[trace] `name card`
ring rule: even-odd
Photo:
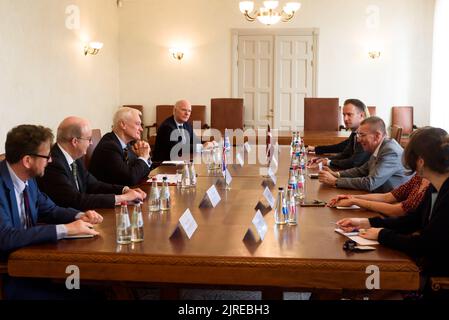
[[[175,236],[180,235],[179,230],[180,226],[183,229],[189,239],[191,239],[191,238],[198,227],[198,226],[194,218],[189,209],[187,209],[179,219],[179,223],[178,225],[170,237],[170,238],[174,238]]]
[[[268,230],[266,222],[263,216],[259,210],[258,210],[255,215],[252,221],[253,225],[254,225],[261,240],[264,240],[264,238]]]
[[[266,187],[263,193],[263,194],[265,198],[269,204],[271,208],[274,208],[275,206],[275,200],[269,188],[267,187]]]
[[[242,167],[244,166],[244,161],[241,154],[239,153],[236,154],[236,159],[239,165]]]
[[[318,170],[321,171],[323,170],[323,165],[321,161],[318,165]]]
[[[244,147],[246,151],[248,154],[250,153],[252,149],[249,143],[247,142],[245,142],[244,145]]]
[[[228,169],[226,169],[225,174],[225,183],[228,185],[230,185],[232,181],[232,177]]]
[[[271,166],[274,170],[278,168],[278,163],[277,159],[275,155],[273,155],[270,165],[270,168]]]
[[[271,167],[268,170],[268,175],[274,184],[276,185],[277,179],[277,178],[274,173]]]
[[[216,185],[212,185],[207,191],[204,199],[201,203],[200,206],[201,207],[205,205],[205,201],[204,200],[208,200],[214,209],[216,207],[221,200],[221,198],[215,186]]]

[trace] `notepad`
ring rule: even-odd
[[[341,206],[337,206],[336,209],[343,210],[350,210],[361,209],[360,207],[356,205],[354,205],[347,207]]]
[[[88,238],[92,238],[96,235],[88,234],[81,234],[77,235],[65,236],[64,239],[79,239]]]
[[[163,161],[162,164],[165,165],[183,165],[186,163],[183,161]]]
[[[350,232],[346,233],[342,230],[338,228],[334,230],[334,231],[344,236],[345,236],[354,241],[359,245],[363,246],[378,245],[379,243],[378,241],[370,240],[363,238],[358,235],[358,232]]]

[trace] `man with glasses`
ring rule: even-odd
[[[332,169],[348,169],[360,166],[367,162],[370,156],[370,153],[364,150],[361,145],[357,140],[356,136],[356,132],[360,125],[360,124],[366,117],[367,108],[363,102],[357,99],[349,99],[344,102],[343,110],[343,118],[346,128],[351,130],[352,132],[348,139],[336,145],[308,147],[308,151],[313,151],[318,155],[328,153],[338,153],[328,158],[315,158],[310,161],[312,166],[321,162]]]
[[[405,170],[402,164],[402,158],[403,148],[393,139],[386,138],[386,130],[384,121],[380,118],[376,117],[371,117],[362,121],[357,133],[357,137],[358,141],[366,152],[372,154],[369,160],[362,166],[338,172],[335,172],[328,168],[326,168],[319,173],[319,181],[324,184],[340,188],[363,190],[373,192],[388,192],[398,186],[403,184],[408,181],[411,176],[406,174]]]
[[[45,175],[37,180],[39,186],[42,191],[49,195],[54,202],[61,206],[67,206],[82,210],[98,208],[112,208],[124,201],[140,201],[146,198],[146,194],[140,189],[131,189],[127,186],[110,184],[99,181],[85,168],[82,158],[86,153],[88,148],[92,143],[92,130],[88,120],[76,117],[68,117],[62,121],[58,128],[57,135],[57,142],[51,150],[53,161],[48,165]]]
[[[113,120],[113,128],[112,132],[105,134],[100,141],[94,151],[90,162],[89,171],[98,179],[104,182],[123,185],[133,186],[147,180],[152,162],[150,158],[150,154],[151,148],[147,142],[140,140],[142,131],[141,112],[135,109],[127,107],[121,107],[115,114]]]
[[[43,176],[47,165],[51,162],[50,147],[53,139],[53,135],[50,129],[41,126],[27,125],[22,125],[14,128],[8,133],[5,145],[6,157],[5,161],[0,162],[0,260],[5,259],[10,252],[25,246],[46,242],[54,242],[67,236],[74,235],[95,235],[99,233],[93,229],[93,225],[102,222],[103,217],[94,211],[81,212],[75,209],[58,207],[48,196],[40,191],[34,178]],[[5,296],[9,299],[21,298],[26,299],[40,298],[43,293],[38,286],[22,279],[5,277]]]
[[[173,111],[173,115],[166,119],[160,126],[157,131],[154,154],[153,159],[158,162],[174,160],[178,158],[185,158],[181,152],[185,150],[189,152],[189,154],[194,151],[194,146],[201,143],[198,137],[194,134],[192,126],[188,122],[192,111],[192,107],[189,101],[185,100],[181,100],[175,103]],[[205,142],[204,147],[207,148],[213,144],[210,142]],[[178,145],[187,147],[182,148],[173,148]]]

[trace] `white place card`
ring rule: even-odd
[[[277,179],[277,178],[274,173],[271,167],[268,170],[268,175],[274,184],[276,185]]]
[[[232,181],[232,177],[228,169],[226,169],[225,174],[225,183],[228,185],[230,185]]]
[[[263,193],[263,194],[265,198],[269,204],[271,208],[274,208],[275,206],[275,200],[269,188],[267,187],[266,187]]]
[[[244,166],[244,161],[241,154],[239,153],[236,154],[236,159],[239,165],[242,167]]]
[[[244,147],[246,151],[248,154],[250,153],[252,149],[250,144],[247,142],[245,142],[244,145]]]
[[[258,233],[261,240],[264,240],[264,238],[268,230],[266,222],[263,216],[260,211],[261,210],[258,210],[255,215],[252,221],[252,222],[256,229]]]
[[[184,230],[190,240],[192,236],[198,227],[198,226],[194,218],[189,209],[187,209],[180,218],[179,222],[181,226]]]
[[[321,161],[318,165],[318,170],[321,171],[323,170],[323,165]]]
[[[211,205],[215,208],[221,200],[221,198],[215,186],[216,185],[212,185],[207,191],[206,193],[210,201]]]
[[[272,159],[271,164],[273,167],[274,168],[278,168],[278,161],[275,155],[273,155]]]

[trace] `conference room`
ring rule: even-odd
[[[449,2],[444,0],[319,0],[281,1],[197,0],[0,0],[0,115],[3,121],[0,132],[0,299],[212,300],[415,300],[448,298],[449,276],[444,249],[449,240],[442,232],[449,222],[440,212],[444,212],[449,162],[445,75],[449,72],[448,49],[445,32],[449,27]]]

